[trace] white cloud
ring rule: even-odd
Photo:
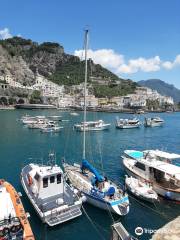
[[[139,71],[148,72],[152,72],[160,70],[160,67],[161,61],[159,56],[155,56],[155,57],[147,59],[141,57],[136,59],[130,59],[128,62],[128,64],[125,64],[125,63],[120,66],[119,67],[116,71],[118,73],[125,73],[129,74],[138,72]]]
[[[3,28],[5,29],[1,29],[0,32],[0,39],[5,39],[13,37],[12,36],[10,33],[10,32],[8,28]]]
[[[163,62],[162,67],[168,70],[170,70],[174,68],[175,67],[180,66],[180,55],[177,55],[173,62],[169,61],[167,61]]]
[[[118,54],[113,51],[115,50],[109,49],[104,49],[96,50],[94,51],[90,49],[87,53],[89,59],[90,57],[96,64],[100,64],[105,67],[114,69],[118,68],[122,63],[123,65],[124,59],[123,55]],[[74,53],[74,55],[79,56],[81,58],[83,55],[83,50],[76,50]]]
[[[119,75],[122,74],[131,74],[139,72],[139,71],[144,72],[155,72],[160,70],[163,68],[167,70],[170,70],[177,66],[180,66],[180,54],[176,56],[176,57],[173,62],[169,61],[162,61],[159,56],[155,56],[150,58],[139,57],[134,59],[130,59],[126,62],[124,55],[116,53],[113,49],[104,49],[94,50],[90,49],[89,51],[88,49],[88,58],[91,58],[96,64],[100,64],[105,67],[109,69]],[[73,55],[79,56],[81,59],[83,55],[83,50],[76,50]]]

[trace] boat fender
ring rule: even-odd
[[[85,195],[84,194],[81,198],[81,199],[83,203],[87,201],[87,199]]]

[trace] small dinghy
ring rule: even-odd
[[[126,176],[125,182],[126,184],[127,189],[134,195],[139,198],[145,201],[151,202],[152,203],[158,200],[158,196],[156,192],[152,189],[152,187],[145,183],[135,178]]]

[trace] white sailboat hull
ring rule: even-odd
[[[110,211],[115,214],[122,215],[126,215],[129,211],[129,205],[126,210],[127,211],[119,211],[119,209],[117,205],[115,205],[113,206],[104,201],[97,199],[96,199],[90,195],[84,192],[81,192],[85,195],[87,203],[88,203],[103,210]]]

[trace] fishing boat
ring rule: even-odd
[[[156,193],[162,196],[167,199],[171,200],[180,201],[180,167],[177,166],[170,163],[165,162],[157,160],[156,158],[148,159],[150,158],[136,158],[136,159],[125,156],[123,156],[123,164],[128,175],[136,178],[141,180],[148,181],[152,186]]]
[[[134,195],[140,199],[146,201],[153,203],[157,201],[158,200],[158,196],[156,192],[152,189],[152,186],[148,183],[140,180],[131,176],[132,177],[129,177],[126,175],[125,183],[128,190]]]
[[[116,128],[125,129],[129,129],[136,128],[140,127],[140,123],[139,119],[135,118],[131,119],[121,119],[117,118],[116,121]]]
[[[159,117],[154,117],[152,118],[145,118],[144,125],[146,127],[158,127],[163,125],[164,124],[164,120]]]
[[[87,70],[87,50],[88,34],[88,30],[85,30],[85,70],[84,99],[84,107],[83,136],[83,156],[81,165],[77,164],[70,165],[70,164],[64,162],[63,164],[67,179],[72,185],[80,191],[82,195],[88,203],[93,205],[96,207],[115,213],[119,215],[126,215],[129,211],[129,201],[127,193],[122,188],[106,178],[91,164],[86,160],[86,119],[86,102]]]
[[[86,121],[85,123],[83,122],[79,124],[75,124],[74,127],[77,131],[95,131],[108,130],[111,124],[110,123],[106,123],[102,120],[97,120],[99,121]],[[84,128],[85,126],[85,130]]]
[[[155,150],[146,150],[142,151],[134,150],[126,150],[124,151],[124,155],[133,159],[139,159],[143,158],[151,160],[151,159],[155,159],[161,161],[174,164],[179,166],[180,162],[180,154],[171,153],[163,151],[157,149]]]
[[[82,214],[81,209],[82,202],[77,195],[77,192],[70,187],[64,180],[64,175],[62,170],[59,166],[55,164],[54,155],[52,152],[49,156],[49,164],[45,165],[32,163],[26,166],[22,169],[21,176],[21,182],[25,192],[34,208],[42,221],[50,226],[54,226],[64,222],[68,221],[77,217]]]
[[[0,239],[3,240],[11,240],[15,239],[20,240],[33,240],[35,239],[25,211],[18,193],[16,191],[12,185],[4,180],[1,179],[0,182]]]

